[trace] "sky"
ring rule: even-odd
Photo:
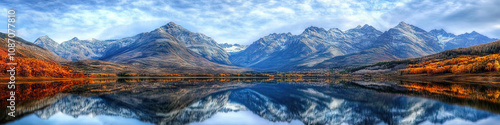
[[[327,29],[336,28],[347,30],[363,24],[371,25],[383,32],[395,26],[402,21],[416,26],[428,31],[434,29],[442,29],[458,35],[468,32],[476,31],[489,37],[500,38],[500,9],[496,9],[500,6],[500,0],[341,0],[215,0],[173,0],[159,1],[137,0],[53,0],[49,1],[37,0],[0,0],[0,10],[5,14],[0,14],[0,32],[7,32],[7,10],[12,9],[16,10],[16,30],[18,36],[29,41],[35,41],[38,37],[46,35],[58,42],[67,41],[74,37],[81,39],[88,39],[95,38],[100,40],[117,39],[132,36],[144,32],[149,32],[170,22],[174,22],[193,32],[202,33],[214,39],[219,43],[236,43],[248,45],[262,37],[272,33],[285,33],[300,34],[306,27],[315,26]]]

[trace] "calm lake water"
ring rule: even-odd
[[[145,125],[154,124],[191,124],[195,125],[214,124],[248,124],[252,125],[271,124],[292,124],[296,125],[309,124],[448,124],[452,125],[461,124],[474,124],[491,125],[500,123],[500,87],[488,84],[441,83],[423,83],[403,81],[379,80],[295,79],[160,79],[144,78],[142,79],[113,79],[28,82],[24,84],[18,84],[16,102],[16,118],[10,118],[4,113],[0,114],[0,124],[14,125],[83,124],[114,124],[118,125],[129,124]],[[0,111],[6,112],[7,101],[2,101]],[[0,85],[2,92],[7,93],[7,85]],[[3,99],[7,98],[6,94],[1,94]]]

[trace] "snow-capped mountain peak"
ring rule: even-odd
[[[306,28],[303,33],[303,34],[307,34],[313,32],[319,33],[328,32],[323,28],[313,26],[309,26],[311,27]]]
[[[440,44],[444,45],[455,37],[457,36],[451,33],[446,32],[444,29],[440,29],[440,30],[435,29],[428,32],[432,34],[432,35],[437,37]]]
[[[76,41],[80,40],[76,37],[72,37],[74,38],[70,39],[70,41]]]
[[[49,50],[50,51],[54,52],[54,51],[57,47],[59,44],[46,35],[44,36],[42,36],[35,40],[34,43],[35,44],[41,47]]]

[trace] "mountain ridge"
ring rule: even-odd
[[[375,39],[377,40],[370,42],[373,44],[357,52],[348,53],[331,57],[324,58],[318,61],[320,63],[306,63],[312,59],[304,59],[303,64],[289,64],[282,70],[286,71],[301,70],[324,69],[341,68],[373,64],[377,62],[394,60],[399,59],[411,58],[424,56],[444,51],[448,47],[437,36],[439,30],[432,30],[432,32],[428,32],[422,29],[404,22],[400,22],[398,25],[386,31]],[[472,36],[482,40],[492,42],[492,38],[485,37],[476,32],[471,33],[467,33],[456,36],[449,41],[452,41],[458,38],[458,36]],[[463,40],[461,41],[466,41],[472,45],[478,45],[484,42],[475,42],[475,40]],[[454,35],[443,30],[447,36],[453,37]],[[350,30],[354,30],[362,27],[360,26]],[[318,56],[317,54],[312,56]]]
[[[45,48],[50,50],[55,53],[69,60],[73,60],[98,59],[111,52],[130,43],[135,39],[141,35],[139,34],[131,37],[126,37],[121,39],[111,40],[106,40],[102,41],[97,39],[81,40],[76,37],[61,43],[60,44],[51,39],[47,36],[43,36],[37,39],[34,43]],[[170,22],[156,29],[164,30],[171,34],[178,39],[180,43],[192,50],[198,54],[211,61],[222,64],[230,65],[231,63],[228,59],[230,55],[211,38],[207,36],[200,33],[195,33],[191,32],[183,27],[172,22]],[[123,42],[129,42],[127,43],[121,43]]]
[[[102,60],[122,64],[126,64],[143,68],[155,73],[164,73],[168,72],[173,73],[206,73],[210,72],[214,73],[221,72],[238,72],[243,70],[241,68],[223,65],[212,62],[204,58],[185,46],[184,43],[179,40],[162,27],[149,32],[138,34],[136,40],[128,45],[122,47],[114,52],[115,53],[107,54],[99,59]]]
[[[22,57],[39,59],[51,62],[59,63],[62,62],[66,62],[67,60],[53,53],[49,50],[45,48],[43,48],[31,42],[29,42],[19,37],[15,37],[14,39],[16,42],[16,48],[15,46],[16,52],[16,56]],[[0,41],[2,49],[5,49],[5,53],[7,51],[8,45],[7,38],[8,38],[7,34],[3,33],[0,32]]]
[[[239,66],[256,70],[270,70],[287,71],[321,69],[330,69],[335,67],[356,66],[371,64],[382,61],[410,58],[424,56],[444,51],[444,50],[490,42],[496,39],[489,38],[474,31],[473,32],[456,35],[447,32],[443,29],[434,29],[428,32],[416,26],[403,22],[401,22],[394,27],[386,31],[382,32],[367,24],[359,25],[354,28],[343,31],[337,28],[331,28],[327,30],[323,28],[314,26],[307,27],[301,34],[295,35],[288,33],[272,33],[257,40],[244,49],[236,47],[237,52],[232,52],[215,41],[209,37],[200,33],[194,33],[172,22],[170,22],[152,31],[157,32],[164,32],[175,38],[174,42],[181,46],[183,46],[200,56],[214,63]],[[56,50],[55,53],[69,60],[100,59],[102,60],[109,59],[110,56],[123,54],[123,49],[133,44],[150,32],[146,32],[129,37],[113,40],[106,40],[102,41],[94,39],[88,40],[79,40],[76,36],[72,39],[55,46],[54,41],[44,35],[35,42],[39,45],[50,50]],[[168,38],[164,36],[158,36],[158,38]],[[150,36],[153,39],[157,39]]]
[[[351,29],[344,32],[336,28],[331,28],[328,30],[319,27],[311,26],[307,28],[299,35],[294,35],[290,33],[273,33],[263,37],[253,43],[246,49],[237,54],[231,55],[230,60],[235,64],[239,66],[247,67],[259,70],[293,70],[289,68],[299,65],[311,66],[333,57],[355,52],[370,46],[373,41],[371,38],[377,37],[382,33],[371,26],[366,24],[366,25]],[[249,54],[249,57],[244,56]]]

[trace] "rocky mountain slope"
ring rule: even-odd
[[[271,34],[256,41],[245,50],[231,56],[231,61],[235,64],[240,66],[263,70],[288,70],[293,67],[298,66],[312,66],[334,57],[360,51],[370,46],[376,37],[383,33],[368,25],[363,26],[359,26],[344,32],[336,28],[334,28],[327,30],[317,27],[309,27],[306,29],[299,35],[292,35],[291,33]]]
[[[52,52],[56,52],[57,48],[59,44],[47,36],[41,36],[43,37],[39,37],[36,41],[35,39],[34,44],[35,44],[43,48],[50,50]]]
[[[47,36],[43,36],[39,38],[38,38],[34,43],[53,52],[62,57],[66,59],[71,61],[75,61],[89,59],[97,59],[101,57],[104,53],[106,50],[108,45],[113,43],[115,41],[111,42],[108,42],[97,40],[98,39],[81,40],[76,37],[75,37],[70,40],[63,42],[59,44]]]
[[[113,52],[122,47],[129,45],[137,39],[143,35],[141,34],[135,35],[137,36],[113,40],[107,40],[103,41],[94,39],[84,40],[80,40],[76,37],[70,40],[58,44],[47,36],[43,36],[37,39],[34,43],[40,46],[50,50],[55,53],[69,60],[78,61],[76,60],[94,59],[98,59],[105,55],[114,54]],[[186,47],[197,54],[211,61],[222,64],[232,64],[229,60],[229,54],[212,39],[204,34],[191,32],[181,26],[177,25],[171,22],[161,27],[168,33],[170,34],[179,41],[179,44]]]
[[[370,46],[374,40],[372,39],[377,37],[382,33],[369,25],[365,25],[363,26],[359,26],[344,32],[336,28],[334,28],[327,30],[317,27],[308,27],[304,32],[299,35],[292,35],[291,33],[271,34],[260,39],[255,42],[242,52],[232,55],[230,59],[235,64],[241,66],[264,70],[278,70],[299,65],[310,66],[318,64],[327,59],[342,55],[359,51]]]
[[[495,39],[489,38],[485,36],[474,31],[470,33],[468,33],[462,34],[457,36],[445,43],[445,47],[444,50],[448,50],[457,48],[474,46],[475,45],[483,44],[491,42],[496,40],[498,39]]]
[[[37,39],[34,43],[52,51],[57,54],[69,60],[76,61],[90,59],[96,59],[115,63],[122,64],[122,67],[133,66],[143,68],[150,73],[160,73],[164,72],[177,73],[184,73],[188,72],[195,73],[220,72],[237,72],[245,69],[226,65],[231,63],[229,60],[229,54],[212,39],[209,37],[199,33],[193,33],[174,23],[171,22],[151,32],[140,33],[134,36],[120,39],[103,41],[94,39],[86,40],[80,40],[76,37],[72,39],[59,44],[55,42],[47,36],[43,36]]]
[[[419,57],[437,53],[457,46],[452,46],[452,41],[459,41],[469,43],[469,45],[476,45],[484,42],[476,42],[474,37],[478,37],[484,39],[484,41],[492,42],[495,39],[479,37],[483,35],[467,35],[467,33],[456,37],[452,34],[447,33],[443,30],[441,31],[435,30],[428,32],[415,26],[402,22],[395,27],[392,28],[380,35],[370,49],[368,49],[358,52],[335,57],[318,64],[311,67],[296,67],[299,68],[337,68],[349,66],[358,66],[377,63],[376,62],[417,57]],[[460,37],[469,36],[466,41]]]
[[[172,73],[192,73],[223,72],[230,71],[234,72],[243,70],[241,68],[223,65],[212,62],[201,56],[187,47],[184,42],[181,41],[169,33],[173,24],[171,23],[150,32],[139,34],[136,40],[128,45],[115,50],[111,53],[107,53],[99,59],[102,60],[120,64],[125,64],[140,67],[148,70],[153,73],[169,72]]]
[[[337,68],[342,67],[350,67],[371,64],[378,62],[424,56],[455,48],[471,46],[494,41],[495,39],[489,38],[476,32],[455,35],[442,30],[432,30],[428,32],[415,26],[402,22],[387,31],[382,32],[369,25],[358,26],[352,29],[343,31],[336,28],[326,29],[312,26],[307,28],[299,35],[294,35],[290,33],[274,33],[263,37],[248,46],[224,44],[217,44],[213,39],[200,33],[194,33],[174,23],[170,22],[154,31],[139,34],[135,36],[114,40],[108,40],[102,41],[93,39],[87,40],[80,40],[76,38],[58,44],[46,36],[41,37],[35,41],[36,44],[50,50],[59,55],[69,60],[99,59],[119,63],[127,64],[132,62],[125,59],[124,51],[131,51],[131,44],[138,47],[143,45],[140,41],[154,41],[159,38],[177,44],[169,44],[165,46],[179,49],[155,50],[173,54],[176,56],[167,58],[171,59],[175,58],[180,59],[187,55],[193,55],[185,53],[194,52],[194,57],[189,56],[184,60],[175,62],[171,64],[160,64],[157,60],[165,60],[167,57],[156,58],[151,63],[142,61],[133,63],[145,66],[166,66],[172,68],[176,66],[189,67],[194,65],[215,66],[214,63],[239,66],[259,70],[269,70],[288,71]],[[213,63],[209,63],[195,59],[198,55]],[[130,52],[128,56],[135,57],[144,53],[139,52],[135,55]],[[148,47],[159,46],[160,42],[144,46]],[[160,56],[155,54],[146,54],[145,56]],[[109,58],[118,55],[124,55],[121,57]],[[185,47],[190,51],[184,51]]]
[[[17,37],[13,38],[16,42],[16,48],[15,46],[16,51],[16,55],[15,56],[28,58],[32,58],[41,59],[46,61],[59,63],[60,62],[64,62],[68,60],[66,60],[46,49],[32,43],[24,40],[24,39]],[[0,34],[0,45],[2,50],[0,51],[4,51],[7,52],[8,48],[8,43],[7,38],[8,38],[7,34],[1,33]]]
[[[350,69],[346,71],[354,74],[377,73],[399,73],[398,70],[406,68],[408,64],[413,64],[426,62],[432,60],[442,60],[451,59],[463,56],[475,57],[478,56],[484,56],[492,54],[497,54],[500,50],[500,41],[497,41],[484,44],[467,47],[448,50],[438,53],[430,55],[414,58],[405,59],[385,62],[381,62],[376,64],[363,66]]]
[[[172,22],[171,22],[162,27],[165,31],[165,32],[170,34],[174,37],[179,41],[181,45],[185,46],[192,51],[201,56],[213,62],[219,63],[222,64],[232,64],[229,60],[229,55],[223,48],[218,45],[216,41],[209,37],[203,34],[199,33],[194,33],[184,28],[183,27]]]

